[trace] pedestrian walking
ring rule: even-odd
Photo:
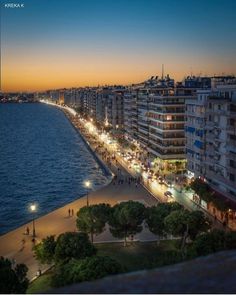
[[[138,183],[136,181],[136,185],[135,183],[136,189],[138,187]]]
[[[74,216],[74,209],[71,210],[72,216]]]
[[[71,211],[72,210],[68,209],[68,215],[70,216]]]
[[[24,249],[25,244],[25,240],[24,237],[21,241],[22,246],[20,250],[21,251],[25,250]]]
[[[26,234],[29,235],[29,227],[27,227],[26,230]]]

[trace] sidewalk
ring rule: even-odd
[[[32,234],[32,223],[28,223],[0,237],[0,255],[11,259],[15,259],[17,263],[24,263],[29,267],[28,278],[32,279],[39,268],[43,271],[47,266],[42,267],[33,256],[32,248],[33,244],[31,235],[24,235],[25,230],[28,225]],[[67,231],[76,231],[76,216],[68,217],[68,210],[69,208],[74,210],[74,215],[82,207],[86,205],[86,197],[83,197],[42,217],[38,218],[35,222],[36,228],[37,242],[40,242],[41,239],[49,235],[58,235]],[[114,205],[121,201],[134,200],[139,201],[149,206],[157,204],[157,200],[147,192],[144,188],[140,186],[137,189],[134,184],[129,185],[125,183],[121,185],[110,183],[109,185],[89,194],[89,203],[92,204],[101,203],[105,202]],[[95,238],[95,241],[104,242],[109,241],[114,239],[108,230],[101,235]],[[141,240],[143,234],[146,241],[148,236],[152,241],[153,235],[145,228],[143,232],[139,237]],[[25,244],[22,248],[22,239],[25,238]],[[124,176],[127,172],[121,168]]]

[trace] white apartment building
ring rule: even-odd
[[[187,118],[185,130],[186,140],[186,154],[188,162],[188,169],[192,176],[204,178],[213,188],[231,199],[236,199],[236,85],[217,85],[210,91],[198,91],[196,100],[190,99],[186,101],[186,116]]]

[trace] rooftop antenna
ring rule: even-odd
[[[162,81],[164,77],[164,64],[162,64]]]

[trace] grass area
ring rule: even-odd
[[[97,244],[96,246],[98,250],[98,255],[105,256],[105,255],[109,256],[113,258],[119,262],[124,266],[126,271],[132,271],[144,269],[148,269],[161,266],[170,264],[181,261],[181,255],[177,249],[177,245],[178,241],[174,240],[167,240],[165,241],[161,241],[159,245],[155,242],[144,243],[138,242],[130,244],[126,247],[123,246],[123,243],[111,243]]]
[[[147,242],[143,243],[139,242],[135,242],[124,247],[123,243],[113,243],[95,244],[98,251],[97,255],[104,256],[109,256],[119,262],[124,268],[126,272],[153,268],[175,263],[181,261],[181,256],[178,250],[178,241],[174,240],[165,240],[160,242],[158,246],[156,242]],[[51,287],[51,280],[53,273],[53,268],[31,283],[27,291],[28,294],[33,293],[38,293],[47,292]]]
[[[40,276],[40,277],[36,279],[31,283],[30,284],[27,290],[27,293],[30,294],[35,294],[39,293],[46,292],[51,288],[51,278],[53,274],[53,270],[49,270],[44,274]]]

